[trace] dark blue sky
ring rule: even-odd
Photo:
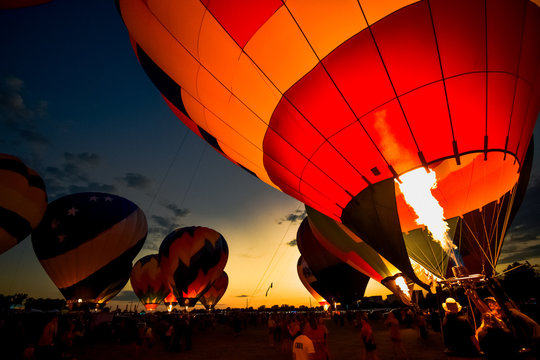
[[[244,295],[255,296],[249,301],[277,303],[291,299],[289,303],[308,303],[309,296],[296,276],[297,249],[286,244],[295,237],[303,207],[299,202],[261,182],[227,161],[191,132],[172,114],[136,60],[125,28],[112,0],[58,0],[32,8],[0,11],[0,152],[18,156],[44,177],[50,201],[69,193],[84,191],[101,191],[114,193],[134,201],[145,211],[149,222],[150,233],[144,249],[137,258],[155,252],[164,236],[178,226],[199,225],[211,227],[222,233],[228,241],[231,253],[226,270],[230,279],[229,291],[222,302],[236,306],[245,304]],[[535,163],[527,196],[506,240],[499,263],[529,259],[537,264],[540,257],[540,212],[539,149],[537,145]],[[29,240],[0,256],[0,293],[35,292],[35,296],[60,296],[36,260]],[[263,294],[271,280],[276,285],[267,299]]]

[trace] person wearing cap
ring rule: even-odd
[[[454,298],[448,297],[442,306],[445,311],[445,315],[443,321],[443,329],[444,341],[447,349],[447,353],[452,354],[452,356],[461,356],[465,357],[478,356],[480,351],[480,347],[475,336],[475,331],[466,318],[460,314],[462,307]]]

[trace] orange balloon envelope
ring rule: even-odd
[[[170,290],[167,282],[161,271],[158,256],[158,254],[151,254],[143,257],[136,262],[132,269],[130,279],[131,285],[135,294],[137,295],[141,302],[145,307],[145,309],[150,311],[155,310],[158,306],[165,298],[169,294]]]
[[[208,290],[201,296],[199,300],[204,307],[208,310],[213,309],[221,299],[225,293],[227,289],[229,281],[228,276],[226,272],[222,272],[221,276],[216,280],[212,284]]]
[[[225,156],[263,181],[344,224],[400,269],[410,267],[402,234],[420,229],[394,182],[412,170],[423,167],[437,171],[438,187],[434,195],[444,208],[444,220],[455,219],[499,199],[516,186],[540,107],[540,31],[540,8],[536,1],[355,0],[325,1],[298,0],[293,2],[272,0],[242,1],[165,0],[161,1],[119,0],[118,7],[141,65],[179,119]],[[378,215],[370,232],[360,218],[366,213]]]
[[[8,250],[26,238],[37,227],[43,216],[47,207],[47,196],[44,182],[42,178],[33,170],[29,168],[18,158],[14,156],[6,154],[0,154],[0,254]]]
[[[228,246],[223,236],[213,229],[197,226],[176,229],[163,240],[159,248],[160,265],[171,290],[181,306],[194,306],[201,296],[222,273],[228,258]]]

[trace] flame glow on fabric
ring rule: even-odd
[[[67,195],[50,203],[40,224],[32,234],[32,244],[36,255],[46,272],[68,302],[80,300],[98,303],[106,303],[122,289],[130,278],[133,260],[143,246],[148,230],[146,218],[142,210],[134,203],[124,198],[112,194],[92,192]]]
[[[141,65],[179,119],[226,157],[262,180],[347,226],[400,270],[410,266],[401,232],[412,230],[414,236],[424,236],[416,225],[410,229],[402,217],[385,224],[402,205],[393,205],[388,214],[374,203],[390,203],[396,195],[394,179],[416,168],[429,167],[439,175],[438,189],[444,196],[443,208],[447,219],[458,218],[494,202],[510,192],[517,182],[540,107],[539,65],[540,55],[540,9],[536,0],[404,1],[347,0],[320,2],[263,0],[255,2],[182,0],[171,1],[118,0],[118,7]],[[366,213],[371,222],[379,216],[380,228],[387,227],[380,242],[380,232],[367,231],[362,219]],[[443,274],[445,264],[434,264]]]
[[[146,310],[150,311],[155,310],[158,306],[166,297],[170,293],[170,289],[166,280],[161,271],[161,268],[159,263],[158,254],[152,254],[143,257],[136,262],[133,267],[131,272],[130,281],[133,290],[144,306]]]
[[[47,207],[47,195],[43,179],[33,170],[29,168],[18,158],[14,156],[6,154],[0,154],[0,254],[8,250],[26,238],[37,227],[43,216]]]
[[[170,233],[162,242],[159,249],[159,261],[170,288],[177,300],[181,306],[194,306],[204,292],[210,287],[212,283],[220,277],[225,267],[228,257],[228,246],[223,236],[215,230],[199,226],[191,226],[177,229]]]

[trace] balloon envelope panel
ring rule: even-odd
[[[68,301],[81,299],[98,302],[103,302],[105,298],[110,298],[123,288],[129,279],[133,260],[143,246],[148,231],[146,218],[142,210],[134,203],[124,198],[112,194],[87,192],[67,195],[50,203],[41,223],[32,235],[33,248],[40,262],[50,277]]]
[[[363,297],[368,282],[370,278],[347,264],[326,250],[323,246],[319,244],[309,225],[307,218],[302,221],[297,233],[297,242],[301,255],[308,265],[314,280],[310,284],[312,288],[326,300],[333,303],[338,302],[344,304],[351,304],[359,300]]]
[[[18,158],[14,156],[6,154],[0,154],[0,254],[8,250],[26,238],[37,227],[43,216],[47,207],[47,196],[44,182],[42,178],[33,170],[29,168]]]
[[[216,280],[212,284],[208,290],[204,293],[202,295],[199,299],[202,305],[204,305],[208,309],[214,308],[221,299],[225,293],[227,289],[229,281],[228,276],[226,272],[222,272],[221,276]]]
[[[165,238],[160,246],[159,253],[161,265],[170,287],[181,305],[194,306],[200,297],[221,274],[226,264],[228,257],[228,246],[223,236],[215,230],[199,226],[178,228]]]
[[[166,279],[162,273],[159,261],[158,254],[151,254],[143,257],[136,262],[133,267],[131,273],[130,280],[133,290],[143,304],[148,309],[155,309],[164,299],[170,292],[170,290]]]

